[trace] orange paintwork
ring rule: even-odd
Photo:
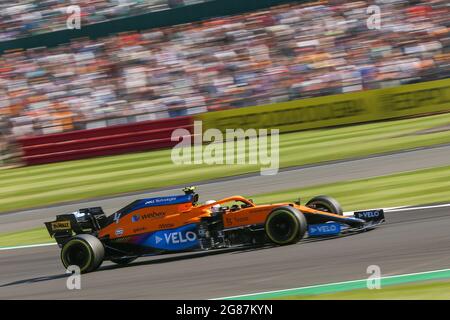
[[[264,224],[267,217],[270,212],[277,207],[290,205],[298,209],[304,213],[318,213],[332,216],[336,215],[329,213],[320,211],[304,206],[288,203],[282,203],[266,205],[256,205],[245,198],[241,196],[232,196],[207,205],[193,205],[190,203],[177,204],[143,208],[135,211],[119,219],[117,223],[114,222],[103,229],[99,231],[99,238],[108,237],[111,239],[119,238],[161,230],[170,229],[193,223],[199,223],[201,218],[211,216],[211,207],[218,204],[225,204],[231,202],[241,202],[249,207],[233,211],[228,210],[223,216],[225,229],[251,225]],[[133,217],[139,216],[139,220],[133,222]],[[117,229],[121,229],[120,233],[116,234]]]

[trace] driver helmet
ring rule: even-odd
[[[216,204],[216,205],[211,206],[211,209],[212,213],[216,213],[220,212],[221,208],[221,205],[220,204]],[[217,202],[214,200],[209,200],[205,202],[205,206],[206,205],[212,204]]]
[[[221,206],[220,204],[217,204],[211,207],[212,214],[213,213],[218,213],[220,212],[222,207]]]

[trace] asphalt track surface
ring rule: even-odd
[[[236,177],[225,178],[197,184],[201,202],[210,199],[217,199],[233,195],[247,195],[277,191],[287,189],[301,188],[315,185],[373,177],[440,166],[450,165],[450,145],[442,145],[435,147],[428,147],[405,151],[350,160],[345,160],[286,169],[282,170],[275,176],[261,176],[257,174],[252,174]],[[84,208],[101,205],[106,213],[110,214],[139,198],[177,194],[181,192],[181,186],[143,193],[138,193],[110,198],[94,200],[12,213],[0,214],[0,233],[28,229],[43,226],[44,222],[54,218],[57,214],[73,212],[80,208]]]
[[[13,250],[0,252],[0,299],[207,299],[326,283],[368,278],[366,272],[368,265],[379,265],[384,276],[448,268],[450,264],[450,206],[420,209],[405,209],[386,213],[387,223],[375,230],[353,235],[331,239],[313,241],[306,239],[295,245],[210,253],[192,253],[142,258],[125,267],[118,267],[109,262],[104,263],[99,271],[81,276],[81,290],[67,290],[66,285],[67,277],[59,260],[59,250],[57,246]]]
[[[384,276],[450,268],[450,206],[419,209],[404,209],[386,212],[387,223],[375,230],[359,234],[331,239],[312,241],[307,239],[292,246],[179,254],[142,258],[126,267],[118,267],[106,261],[99,271],[81,276],[81,290],[67,290],[66,285],[67,277],[59,259],[59,248],[55,246],[0,251],[0,299],[206,299],[230,296],[366,278],[368,265],[379,265]],[[202,200],[215,199],[233,194],[252,194],[354,179],[360,179],[438,166],[450,165],[450,145],[391,154],[284,170],[276,176],[247,176],[200,184],[198,189]],[[101,205],[108,214],[137,198],[178,193],[179,189],[171,189],[137,195],[130,195],[100,200],[0,215],[0,232],[22,229],[37,226],[58,213],[74,211],[78,208]]]

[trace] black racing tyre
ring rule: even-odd
[[[313,198],[307,202],[306,206],[317,210],[328,212],[340,215],[343,215],[343,210],[338,201],[335,199],[331,197],[323,195],[321,195]]]
[[[307,227],[307,222],[303,214],[295,208],[288,206],[285,206],[274,209],[268,216],[265,223],[265,233],[270,241],[278,245],[287,245],[297,243],[305,235]]]
[[[112,258],[111,261],[116,264],[121,265],[126,265],[132,262],[138,258],[136,257],[129,257],[127,258]]]
[[[81,234],[75,236],[64,245],[61,251],[61,260],[66,270],[71,265],[75,265],[79,267],[81,273],[86,273],[94,271],[100,266],[103,261],[105,253],[104,247],[101,241],[97,238],[88,234]]]

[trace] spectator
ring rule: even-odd
[[[112,19],[167,9],[184,5],[184,0],[101,0],[91,1],[87,0],[79,1],[64,1],[50,0],[46,1],[30,0],[21,0],[12,2],[0,0],[0,42],[43,33],[65,29],[68,16],[67,11],[68,5],[76,5],[80,6],[81,12],[82,25],[97,23]],[[200,0],[193,3],[199,2],[210,1],[208,0]]]
[[[445,0],[428,1],[423,5],[412,5],[402,0],[392,0],[381,3],[382,23],[380,30],[369,30],[366,25],[368,2],[324,1],[317,3],[284,5],[254,12],[183,25],[116,35],[97,40],[79,39],[67,45],[49,49],[39,48],[23,51],[12,51],[0,56],[0,111],[11,117],[16,134],[41,134],[71,130],[83,127],[84,122],[99,125],[181,116],[216,110],[245,107],[319,96],[387,87],[449,77],[449,35],[448,24],[449,10]]]

